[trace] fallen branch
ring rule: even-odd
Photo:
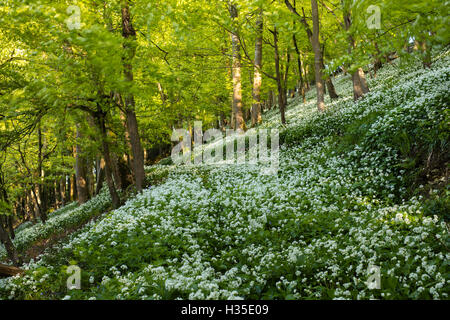
[[[23,270],[19,268],[13,266],[3,265],[5,264],[0,264],[0,276],[5,277],[5,276],[7,277],[14,276],[23,272]]]

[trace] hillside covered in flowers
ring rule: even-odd
[[[263,113],[263,124],[258,128],[279,128],[280,147],[279,166],[277,174],[263,175],[259,164],[228,165],[174,165],[168,160],[145,168],[147,186],[142,193],[120,195],[128,198],[123,206],[113,210],[107,188],[82,205],[72,203],[50,214],[46,223],[26,224],[17,229],[13,243],[20,252],[27,252],[32,245],[70,228],[74,230],[22,265],[23,273],[0,280],[0,299],[412,299],[448,299],[450,292],[449,263],[449,192],[448,188],[450,56],[448,52],[435,57],[431,68],[423,68],[419,62],[396,60],[386,65],[368,80],[371,91],[362,99],[353,102],[350,75],[340,75],[335,78],[335,85],[340,97],[334,100],[324,99],[328,107],[325,112],[317,112],[315,90],[307,91],[305,103],[300,96],[288,100],[285,125],[280,122],[277,109]],[[81,270],[81,289],[66,290],[67,268],[76,264]],[[379,267],[379,288],[368,287],[369,266]],[[7,254],[3,246],[0,250],[0,261],[6,261]]]

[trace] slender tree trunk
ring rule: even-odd
[[[97,174],[97,178],[95,194],[98,195],[103,186],[103,183],[105,175],[105,162],[103,158],[99,158],[97,161],[97,171],[96,169]]]
[[[331,100],[339,98],[339,96],[336,92],[334,85],[332,81],[331,76],[330,76],[328,77],[327,77],[326,81],[325,81],[327,89],[329,95]],[[322,64],[323,66],[323,63]],[[323,67],[324,69],[324,66]]]
[[[76,140],[77,138],[76,148],[75,165],[76,183],[78,198],[78,203],[82,204],[88,201],[89,196],[88,192],[86,163],[86,159],[83,157],[81,148],[80,143],[82,136],[79,124],[77,124],[76,129]]]
[[[414,49],[420,51],[421,58],[422,60],[422,64],[424,68],[430,68],[431,66],[432,59],[431,54],[431,46],[429,49],[426,41],[422,39],[423,40],[416,40],[415,43]]]
[[[125,129],[125,144],[128,146],[129,150],[132,150],[132,146],[130,142],[130,137],[129,132],[127,128],[128,127],[126,114],[121,111],[120,112],[120,118],[122,122]],[[132,172],[134,172],[133,167],[133,163],[132,158],[128,152],[125,154],[127,166],[129,167]],[[118,96],[118,100],[122,106],[124,105],[122,97],[119,93]],[[132,179],[132,184],[136,185],[135,184],[135,178],[134,174],[131,175]]]
[[[0,241],[4,246],[7,252],[8,257],[16,266],[20,263],[17,252],[14,246],[10,237],[14,233],[8,234],[8,229],[11,233],[12,226],[8,221],[8,216],[0,214]],[[4,186],[4,182],[2,177],[0,174],[0,184],[1,192],[0,197],[4,202],[8,203],[8,197]]]
[[[38,186],[39,200],[39,211],[42,222],[45,223],[47,220],[47,192],[45,184],[45,173],[42,165],[43,163],[43,146],[41,126],[40,121],[38,124],[38,168],[39,182]]]
[[[317,95],[317,104],[319,112],[325,110],[324,98],[325,88],[324,82],[322,78],[322,64],[321,66],[322,56],[319,38],[319,18],[317,0],[311,0],[312,12],[313,27],[313,31],[311,31],[304,12],[302,17],[291,4],[289,0],[285,0],[285,4],[289,10],[300,18],[300,22],[302,23],[304,27],[313,49],[314,54],[315,76],[315,80]],[[307,82],[307,88],[309,91],[309,82]],[[305,77],[308,72],[306,68]]]
[[[72,193],[73,197],[73,201],[77,201],[78,199],[78,191],[76,187],[76,176],[74,173],[71,178]]]
[[[364,93],[363,93],[359,77],[357,73],[353,71],[352,75],[353,91],[354,101],[356,101],[362,97],[363,97]]]
[[[339,98],[339,96],[336,92],[334,85],[332,81],[331,75],[327,77],[325,81],[326,87],[331,100],[333,100]],[[325,50],[325,43],[322,47],[322,51],[321,62],[322,70],[325,70],[324,60]]]
[[[119,161],[118,157],[114,154],[111,155],[113,173],[114,179],[116,186],[119,190],[122,190],[122,179],[119,170]]]
[[[381,54],[382,55],[377,42],[374,42],[374,46],[376,50],[376,58],[374,62],[374,67],[373,69],[374,73],[374,77],[376,78],[378,70],[381,69],[382,65],[383,65],[380,56],[381,58]]]
[[[69,196],[69,201],[75,201],[75,191],[73,177],[72,175],[69,175],[69,190],[68,188]]]
[[[165,94],[162,86],[160,82],[157,83],[158,91],[159,91],[163,107],[165,105],[166,99],[166,94]]]
[[[275,66],[277,84],[278,94],[278,101],[282,124],[286,124],[285,113],[285,100],[283,94],[282,76],[280,70],[280,66],[278,44],[278,32],[276,28],[276,26],[273,31],[274,41]]]
[[[277,106],[278,102],[278,94],[273,93],[272,98],[273,98],[272,102],[272,106],[275,107],[276,104]]]
[[[290,57],[289,49],[286,49],[286,62],[285,71],[283,77],[283,93],[284,105],[286,109],[287,103],[287,94],[288,78],[290,62],[291,55]]]
[[[309,65],[306,65],[304,69],[305,80],[305,84],[306,90],[307,91],[311,90],[309,78],[310,71],[309,69]]]
[[[362,68],[358,68],[357,72],[358,74],[359,79],[361,84],[362,89],[364,94],[366,94],[370,91],[369,90],[366,79],[365,74]]]
[[[137,120],[135,110],[135,102],[133,94],[128,94],[124,99],[126,111],[127,125],[127,129],[129,134],[133,158],[133,171],[135,179],[136,191],[141,192],[143,188],[145,177],[143,150],[141,144]],[[125,40],[124,45],[123,67],[126,81],[132,84],[133,82],[133,74],[132,59],[134,58],[135,52],[136,33],[133,27],[129,10],[129,0],[122,0],[122,35]]]
[[[112,201],[113,208],[115,209],[119,208],[120,204],[120,199],[117,192],[112,175],[112,166],[110,153],[109,149],[109,145],[107,139],[107,131],[105,123],[105,114],[101,110],[97,110],[97,119],[99,128],[101,133],[101,137],[103,150],[103,154],[105,162],[105,169],[106,179]]]
[[[238,12],[236,5],[230,2],[229,8],[230,16],[232,20],[233,26],[233,31],[231,35],[233,58],[232,66],[233,98],[233,117],[234,127],[236,130],[239,129],[245,130],[245,123],[243,115],[242,96],[241,71],[241,64],[240,43],[237,24]]]
[[[94,175],[94,167],[95,165],[91,158],[86,162],[87,173],[86,174],[87,180],[87,184],[88,196],[90,200],[94,194],[95,186],[95,180],[96,182]]]
[[[33,224],[37,223],[37,218],[35,208],[35,206],[32,194],[33,193],[32,191],[28,191],[26,195],[26,198],[27,210],[30,214],[31,215],[30,217],[32,220]],[[29,189],[32,190],[33,186]]]
[[[299,77],[299,87],[300,93],[303,99],[303,103],[306,103],[306,98],[304,81],[303,76],[303,70],[301,56],[300,50],[299,50],[295,34],[293,34],[293,41],[295,49],[297,56],[297,61]]]
[[[12,239],[16,238],[15,237],[15,233],[13,225],[14,221],[14,219],[13,215],[9,215],[6,220],[7,222],[9,233]]]
[[[61,196],[59,180],[55,180],[54,184],[55,196],[55,208],[58,209],[61,207]]]
[[[261,98],[260,94],[262,81],[262,76],[260,71],[262,66],[262,46],[263,24],[263,10],[261,7],[256,23],[257,35],[255,43],[255,65],[254,70],[253,91],[252,120],[252,127],[262,122],[261,113]]]
[[[62,206],[65,206],[66,204],[66,177],[65,175],[61,178],[60,183],[61,202]]]
[[[32,214],[33,212],[33,218],[35,222],[38,215],[42,220],[42,210],[40,204],[39,195],[39,185],[35,184],[33,180],[33,174],[30,169],[27,165],[23,152],[21,151],[19,146],[19,149],[18,149],[22,163],[26,169],[28,174],[31,179],[30,186],[32,198],[31,199],[31,195],[30,198],[32,205],[29,207],[33,207]],[[45,224],[45,219],[41,221]],[[34,206],[33,204],[34,201]]]
[[[27,220],[29,220],[26,213],[27,213],[26,206],[26,194],[22,197],[21,198],[20,203],[21,215],[22,219]]]
[[[235,124],[236,126],[235,117],[235,112],[234,99],[234,95],[232,98],[232,103],[231,108],[232,110],[230,118],[230,123],[231,129],[235,130],[236,129]]]
[[[37,185],[33,184],[32,187],[32,192],[34,199],[34,207],[35,217],[37,217],[41,219],[41,207],[39,197],[39,188]],[[41,221],[44,223],[45,225],[45,221]]]
[[[72,200],[72,191],[71,176],[69,175],[67,176],[66,177],[67,183],[66,194],[66,198],[68,203],[69,203],[74,200]]]
[[[4,228],[2,223],[0,223],[0,240],[1,242],[4,246],[6,250],[8,257],[13,263],[15,266],[19,265],[19,260],[17,252],[14,246],[8,233]]]
[[[251,120],[251,109],[245,109],[244,112],[244,121],[246,122],[250,120]]]
[[[368,88],[363,69],[359,68],[352,73],[353,90],[354,96],[354,102],[361,98],[367,93],[369,92],[369,88]],[[346,31],[349,31],[351,24],[351,16],[349,11],[344,8],[344,26]],[[349,46],[348,53],[351,54],[355,46],[355,41],[352,35],[348,35]]]
[[[322,56],[319,39],[319,20],[318,5],[316,0],[311,0],[312,12],[313,27],[312,38],[312,45],[315,56],[314,58],[315,70],[315,79],[317,95],[317,106],[319,111],[325,111],[324,96],[324,85],[322,77]]]
[[[267,104],[268,102],[268,110],[271,110],[273,105],[273,92],[272,89],[269,93],[268,99]]]

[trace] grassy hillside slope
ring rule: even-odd
[[[288,127],[280,126],[276,109],[266,113],[263,127],[281,129],[280,168],[277,175],[261,175],[260,165],[178,167],[161,165],[148,168],[149,179],[156,184],[130,200],[121,208],[107,214],[99,221],[90,223],[25,267],[29,271],[23,276],[0,280],[0,297],[7,299],[315,299],[448,299],[449,289],[448,217],[449,205],[447,175],[449,147],[449,114],[450,60],[445,54],[428,70],[413,66],[407,69],[388,64],[370,81],[371,93],[357,104],[352,101],[351,82],[347,76],[336,78],[336,86],[341,98],[335,102],[326,101],[330,109],[322,115],[316,112],[314,91],[309,91],[306,105],[292,99],[287,111]],[[66,271],[68,264],[77,264],[82,270],[82,290],[66,290]],[[366,284],[370,265],[380,266],[381,290],[369,289]]]

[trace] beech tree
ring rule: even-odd
[[[285,0],[285,3],[289,10],[299,17],[300,17],[300,21],[304,27],[314,52],[314,60],[315,80],[317,95],[317,106],[319,111],[325,111],[324,96],[324,90],[325,90],[322,71],[323,65],[322,55],[319,37],[319,17],[317,1],[311,0],[311,5],[313,25],[313,31],[306,20],[305,9],[302,7],[303,16],[302,17],[292,5],[289,0]]]
[[[124,105],[127,122],[127,128],[132,150],[133,158],[132,162],[136,188],[138,192],[141,192],[143,187],[145,177],[144,164],[144,158],[135,110],[135,100],[133,94],[127,93],[124,99]],[[131,18],[129,6],[129,0],[123,0],[121,9],[122,17],[122,34],[125,39],[124,42],[124,49],[123,64],[125,79],[132,85],[134,76],[133,75],[133,71],[132,60],[135,55],[135,50],[136,33]]]
[[[360,66],[357,69],[351,72],[352,76],[353,87],[354,99],[355,101],[364,96],[369,90],[365,77],[364,72]],[[343,15],[345,30],[348,32],[350,29],[352,23],[351,20],[351,14],[349,10],[348,3],[342,1],[343,5],[343,9],[344,17]],[[348,35],[349,47],[349,54],[351,54],[355,47],[355,41],[352,35],[350,34]]]
[[[232,126],[233,128],[238,129],[245,130],[245,123],[243,114],[242,97],[241,69],[241,48],[237,21],[238,15],[238,10],[235,3],[230,1],[229,6],[229,10],[233,29],[231,33],[232,51],[232,70],[233,92],[233,118],[234,120]]]
[[[252,94],[253,98],[252,113],[252,126],[253,126],[262,122],[261,113],[261,95],[262,75],[261,71],[262,67],[262,57],[263,17],[263,7],[259,8],[258,16],[256,22],[256,34],[257,32],[255,43],[255,52],[253,86]]]

